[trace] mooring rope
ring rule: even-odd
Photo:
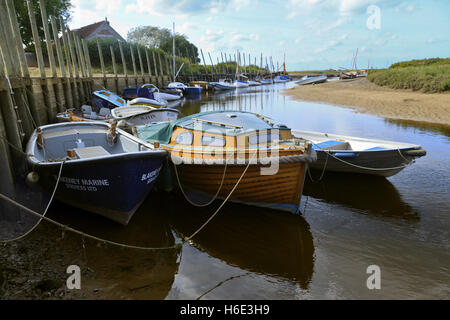
[[[37,212],[19,203],[5,195],[0,192],[0,198],[34,215],[41,218],[46,221],[60,227],[65,231],[69,231],[84,237],[103,243],[121,247],[131,249],[136,249],[149,251],[154,250],[180,249],[181,244],[176,244],[172,246],[160,247],[145,247],[139,246],[129,245],[108,240],[97,237],[83,232],[58,222],[45,216],[44,216]]]
[[[351,163],[341,159],[340,158],[333,155],[333,153],[332,153],[327,150],[323,149],[319,146],[310,140],[305,140],[311,142],[313,145],[317,147],[322,151],[326,153],[335,159],[346,164],[360,169],[372,171],[380,171],[391,170],[402,169],[408,166],[413,163],[414,163],[414,159],[410,161],[403,156],[399,148],[397,148],[397,150],[402,158],[409,162],[405,165],[395,167],[385,168],[373,168],[361,166]]]
[[[250,158],[249,159],[248,164],[238,180],[235,185],[227,196],[222,203],[204,224],[199,228],[190,236],[184,239],[185,241],[189,241],[199,232],[215,217],[228,200],[238,186],[248,169],[251,163]],[[254,154],[255,157],[257,153],[257,150]]]
[[[215,201],[220,192],[222,188],[226,173],[227,167],[227,161],[225,161],[224,169],[221,182],[219,187],[216,193],[212,199],[206,203],[202,204],[199,204],[195,203],[190,199],[189,198],[185,192],[178,175],[177,165],[175,163],[174,165],[174,169],[178,184],[183,195],[188,202],[192,205],[198,207],[204,207],[208,206]]]
[[[37,223],[29,230],[25,233],[15,238],[11,239],[4,240],[0,240],[1,243],[7,243],[19,240],[26,237],[28,235],[35,230],[45,216],[55,196],[59,183],[61,176],[63,166],[65,162],[66,161],[62,161],[60,166],[58,175],[57,180],[50,199],[44,211],[44,212]]]

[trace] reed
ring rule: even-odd
[[[426,59],[424,60],[415,60],[393,64],[389,69],[375,70],[370,71],[367,78],[374,83],[381,86],[386,86],[395,89],[409,89],[415,91],[420,91],[426,93],[435,93],[449,91],[450,89],[450,59]]]

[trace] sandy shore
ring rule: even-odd
[[[317,85],[299,86],[284,91],[284,94],[290,96],[296,100],[312,101],[354,108],[359,112],[367,113],[388,118],[426,122],[441,124],[450,126],[450,93],[432,94],[428,94],[406,90],[396,90],[378,86],[363,78],[358,79],[335,81]]]

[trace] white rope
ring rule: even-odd
[[[245,169],[238,180],[233,188],[228,195],[221,204],[207,221],[190,236],[186,238],[185,237],[185,241],[189,241],[208,224],[217,214],[225,204],[231,196],[241,181],[248,169],[251,163],[251,161],[249,161]],[[255,151],[254,156],[258,153],[256,152]]]
[[[24,206],[10,198],[1,193],[0,194],[0,198],[5,200],[10,203],[17,206],[22,209],[38,217],[40,217],[44,220],[62,228],[64,231],[67,230],[87,238],[98,241],[103,243],[117,246],[130,249],[149,250],[157,250],[176,249],[180,248],[180,244],[176,244],[172,246],[162,247],[143,247],[124,244],[104,239],[91,235],[75,229],[44,216],[29,208]]]
[[[62,161],[60,166],[58,175],[57,180],[50,199],[42,215],[39,220],[32,228],[22,235],[18,237],[12,239],[4,240],[0,240],[0,242],[5,243],[7,243],[19,240],[26,237],[28,235],[35,230],[45,216],[53,200],[57,190],[61,176],[63,166],[65,162],[66,161]]]
[[[219,187],[216,193],[212,199],[208,202],[203,204],[198,204],[191,201],[185,192],[183,188],[178,174],[177,165],[174,164],[175,172],[178,184],[183,195],[188,202],[192,205],[198,207],[204,207],[208,206],[215,201],[220,192],[222,188],[226,173],[227,167],[227,163],[225,160],[224,171],[222,177],[222,179]]]
[[[335,159],[343,163],[360,169],[372,171],[381,171],[390,170],[403,169],[415,161],[410,161],[405,158],[401,153],[400,149],[398,147],[398,151],[401,156],[407,161],[409,161],[406,165],[388,168],[373,168],[361,166],[348,162],[339,158],[335,156],[330,152],[321,148],[321,147],[309,140],[307,140],[317,147],[322,151],[326,153]]]

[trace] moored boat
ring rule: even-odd
[[[180,82],[172,82],[168,84],[168,88],[171,89],[179,89],[183,91],[185,95],[200,95],[202,92],[202,87],[198,85],[190,86],[188,86]]]
[[[111,119],[111,110],[118,107],[122,107],[127,105],[126,101],[114,93],[107,90],[100,90],[92,92],[92,97],[93,105],[84,105],[79,109],[72,108],[65,111],[57,114],[56,118],[58,122],[85,121],[106,121]]]
[[[33,180],[39,187],[48,192],[52,192],[58,179],[59,183],[55,195],[56,199],[78,208],[93,212],[120,223],[126,225],[152,188],[153,184],[158,176],[167,154],[165,150],[157,150],[133,136],[106,123],[98,122],[71,122],[42,126],[35,130],[28,143],[26,149],[28,162],[33,170]]]
[[[322,76],[305,77],[298,81],[296,82],[299,86],[300,85],[317,84],[322,83],[327,81],[327,76],[325,75],[320,75]]]
[[[304,139],[311,142],[317,153],[317,161],[311,164],[311,168],[328,171],[354,173],[377,175],[387,177],[394,175],[403,169],[415,159],[426,155],[426,151],[421,146],[407,143],[379,140],[345,136],[324,133],[296,130],[292,130],[292,133],[295,137]]]
[[[235,88],[245,88],[249,87],[249,85],[248,81],[242,80],[237,79],[237,80],[234,81],[233,84]]]
[[[233,84],[231,79],[221,79],[217,82],[213,82],[209,83],[214,87],[215,90],[233,90],[237,88],[233,85]]]
[[[162,98],[158,91],[156,91],[157,88],[152,85],[154,87],[148,86],[143,86],[138,89],[137,94],[138,97],[130,101],[128,101],[128,105],[134,106],[137,105],[144,105],[154,107],[168,106],[168,101]]]
[[[290,77],[283,75],[278,75],[280,76],[276,76],[273,80],[274,83],[284,83],[290,81],[291,79]]]
[[[213,111],[196,114],[168,123],[151,124],[135,127],[134,133],[140,138],[150,143],[158,143],[170,153],[178,185],[182,191],[186,190],[191,194],[209,197],[227,198],[231,201],[292,212],[298,212],[305,173],[308,163],[315,160],[315,153],[310,144],[302,140],[294,139],[289,128],[274,124],[270,119],[254,113],[235,111]]]
[[[176,109],[168,108],[156,108],[148,106],[140,105],[131,106],[116,108],[111,111],[113,118],[118,121],[124,120],[130,128],[131,127],[137,125],[145,125],[152,122],[171,121],[176,120],[180,112]]]

